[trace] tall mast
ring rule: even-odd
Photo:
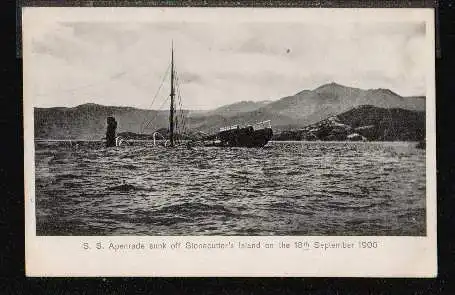
[[[170,129],[169,127],[170,133],[170,145],[174,147],[174,99],[175,95],[174,82],[174,55],[173,42],[172,40],[171,51],[171,91],[170,96],[171,100],[170,105],[170,114],[169,119]]]

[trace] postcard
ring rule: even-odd
[[[24,7],[22,13],[26,246],[26,276],[116,276],[357,277],[435,277],[437,273],[436,210],[435,51],[434,9],[185,8],[136,8]]]

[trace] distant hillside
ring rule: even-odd
[[[275,140],[322,140],[337,141],[341,140],[386,141],[422,141],[425,137],[425,112],[413,111],[396,108],[390,109],[380,108],[369,105],[360,106],[338,115],[331,117],[297,130],[285,131],[275,135]]]
[[[146,110],[128,107],[121,107],[105,106],[94,104],[86,104],[71,108],[35,108],[34,112],[35,116],[35,138],[66,139],[100,139],[105,136],[106,128],[106,118],[109,116],[114,116],[118,123],[117,133],[129,132],[151,134],[158,129],[167,128],[169,120],[169,111],[162,111]],[[237,124],[248,124],[271,119],[275,127],[279,130],[280,125],[288,126],[288,124],[296,123],[293,119],[282,115],[260,110],[255,111],[242,113],[228,117],[215,114],[213,115],[208,115],[197,113],[190,114],[186,120],[186,127],[194,131],[213,132],[217,132],[220,127]]]
[[[86,104],[71,108],[55,107],[57,108],[35,108],[34,112],[35,120],[35,138],[70,139],[100,139],[105,136],[106,128],[106,118],[109,116],[114,116],[118,123],[118,132],[123,132],[127,131],[140,133],[141,126],[151,118],[156,118],[153,125],[144,132],[152,132],[154,127],[158,129],[157,125],[165,126],[168,119],[168,112],[162,111],[145,110],[129,107],[123,107],[105,106],[94,104]]]
[[[249,124],[270,119],[275,132],[280,132],[284,130],[298,129],[303,127],[340,114],[362,105],[368,105],[385,109],[399,109],[412,111],[425,112],[425,97],[402,97],[392,91],[385,89],[362,90],[357,88],[347,87],[334,83],[330,83],[312,90],[304,90],[292,96],[285,97],[275,101],[243,101],[206,111],[191,110],[185,112],[187,116],[186,126],[190,129],[208,133],[217,131],[220,127],[237,124]],[[167,110],[160,111],[139,109],[130,107],[118,107],[93,104],[86,104],[71,108],[58,107],[52,108],[35,108],[35,138],[67,139],[100,139],[104,137],[107,117],[114,116],[118,123],[118,132],[128,132],[150,134],[161,128],[167,128],[169,114]],[[366,113],[361,114],[367,118],[372,116]]]
[[[417,111],[425,111],[425,97],[403,97],[387,89],[378,89],[364,90],[340,85],[336,83],[330,83],[317,88],[313,90],[304,90],[292,96],[285,97],[274,102],[270,103],[263,107],[264,110],[283,115],[299,120],[301,124],[311,124],[319,121],[325,118],[336,115],[361,105],[370,105],[383,108],[399,108]]]
[[[247,125],[252,123],[265,121],[267,120],[271,120],[275,128],[278,126],[289,124],[294,122],[295,120],[286,116],[266,111],[260,109],[250,112],[240,113],[236,115],[232,115],[231,117],[225,117],[220,115],[202,116],[194,117],[190,117],[188,125],[195,130],[209,132],[214,132],[218,131],[220,127],[223,127],[231,125]]]
[[[272,101],[266,100],[264,101],[255,102],[251,101],[242,101],[220,107],[205,113],[207,115],[220,115],[224,117],[229,117],[236,116],[240,113],[249,112],[255,111],[265,106],[271,102]]]

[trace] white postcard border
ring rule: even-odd
[[[246,8],[51,8],[25,7],[23,11],[23,17],[24,139],[26,271],[26,276],[254,276],[366,277],[435,277],[437,272],[436,211],[436,156],[434,14],[433,9],[342,9]],[[427,237],[307,236],[257,236],[251,237],[229,236],[106,236],[87,237],[71,236],[64,237],[36,236],[34,173],[34,136],[33,99],[29,96],[27,86],[28,81],[27,70],[30,65],[31,57],[28,47],[28,29],[50,20],[81,21],[160,21],[180,18],[190,21],[303,21],[311,21],[348,19],[358,21],[426,21],[426,28],[428,69],[426,99],[427,171],[426,199]],[[185,243],[235,243],[235,249],[185,249]],[[315,243],[350,243],[358,245],[354,248],[314,249]],[[241,242],[274,244],[274,249],[240,249],[236,246]],[[122,250],[108,249],[111,242],[116,245],[143,242],[146,249],[126,249]],[[377,243],[377,248],[358,248],[361,241]],[[166,243],[166,249],[150,249],[150,244]],[[296,248],[296,243],[310,243],[310,249]],[[293,245],[293,248],[279,248],[280,243]],[[99,244],[104,249],[96,249]]]

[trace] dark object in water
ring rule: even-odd
[[[415,148],[424,149],[426,148],[426,144],[425,140],[421,140],[423,141],[419,141],[419,143],[415,146],[417,147]]]
[[[273,133],[272,129],[270,125],[270,121],[265,121],[255,124],[253,128],[253,126],[240,127],[238,125],[220,129],[220,132],[207,138],[206,140],[212,140],[212,142],[208,142],[207,146],[217,146],[240,147],[261,147],[265,146],[272,137]]]
[[[116,133],[117,123],[114,117],[111,116],[107,118],[107,122],[106,141],[106,145],[107,147],[111,147],[116,146]]]

